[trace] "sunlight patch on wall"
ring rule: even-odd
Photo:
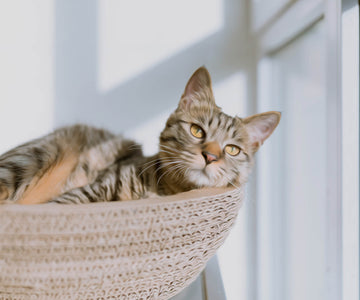
[[[54,103],[53,64],[54,60],[53,55],[54,49],[53,45],[54,19],[54,2],[37,0],[29,1],[8,1],[0,2],[0,34],[1,38],[0,57],[0,80],[1,84],[0,95],[0,109],[1,113],[0,122],[0,154],[22,143],[48,133],[53,127]]]
[[[100,91],[104,92],[135,77],[181,51],[220,30],[223,24],[223,15],[222,0],[175,0],[171,1],[163,0],[144,1],[136,0],[130,1],[108,0],[108,1],[98,1],[98,87]]]

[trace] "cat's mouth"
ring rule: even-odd
[[[192,183],[198,187],[205,187],[210,186],[217,185],[219,178],[219,173],[218,171],[219,165],[215,163],[207,163],[202,159],[204,158],[199,156],[193,161],[188,163],[188,168],[184,175],[188,181]]]

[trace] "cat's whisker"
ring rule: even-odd
[[[143,164],[145,166],[152,163],[159,161],[169,160],[176,159],[178,158],[176,157],[167,157],[163,158],[159,157]]]
[[[160,148],[159,151],[160,154],[161,152],[166,153],[172,155],[179,155],[179,152],[175,152],[174,150],[166,149],[164,149]]]
[[[160,152],[165,152],[171,154],[177,153],[175,154],[178,155],[183,155],[189,157],[190,157],[194,156],[185,152],[179,152],[179,150],[175,148],[168,146],[164,145],[160,145],[160,151],[159,149]],[[161,147],[163,147],[166,149],[162,149]],[[186,152],[186,149],[185,150]],[[166,152],[167,151],[169,152]]]
[[[176,173],[178,173],[183,172],[183,176],[181,176],[181,183],[184,183],[186,178],[186,176],[185,178],[187,172],[189,168],[188,168],[184,166],[183,166],[177,170]]]
[[[180,175],[183,171],[183,169],[182,168],[178,168],[175,170],[174,171],[173,177],[178,177],[178,175]],[[180,184],[183,184],[184,180],[184,179],[181,175],[181,177],[177,179]]]
[[[168,161],[173,161],[171,160],[179,158],[177,157],[169,157],[161,158],[163,157],[158,157],[150,161],[143,164],[144,167],[150,164],[157,163],[155,162],[161,161],[159,162]]]
[[[172,150],[176,152],[178,152],[178,149],[175,148],[167,145],[162,145],[164,144],[160,145],[160,148],[163,148],[161,147],[168,149],[168,150]]]
[[[177,164],[179,167],[187,168],[185,167],[187,166],[183,165],[183,161],[178,161],[173,163],[169,163],[165,166],[175,165]]]
[[[126,148],[129,150],[141,149],[143,147],[139,144],[133,144],[129,146]]]
[[[160,154],[161,152],[166,153],[172,155],[177,155],[178,157],[179,153],[176,152],[163,149],[160,149],[159,152]]]
[[[162,158],[166,159],[168,158],[177,159],[182,159],[184,161],[189,161],[193,159],[193,157],[189,155],[185,155],[185,153],[182,153],[180,154],[176,157],[165,156]],[[162,152],[161,150],[160,153]]]
[[[158,179],[157,182],[157,187],[159,185],[160,181],[165,174],[170,172],[168,171],[171,171],[171,168],[169,169],[162,174],[161,175]]]
[[[184,159],[189,160],[193,159],[193,155],[185,153],[184,151],[183,153],[179,153],[176,158],[180,158]],[[159,153],[164,153],[173,154],[162,150],[160,150]],[[168,158],[168,156],[164,157],[167,158]]]
[[[179,152],[179,150],[171,147],[169,146],[164,145],[160,145],[159,153],[160,152],[166,153],[172,155],[175,153],[178,157],[184,157],[185,159],[189,159],[193,158],[193,154],[188,153],[183,151],[184,152]],[[167,150],[161,148],[161,147],[165,147]]]
[[[165,156],[165,158],[171,158],[169,157],[176,158],[180,158],[182,157],[186,159],[192,158],[192,155],[188,154],[184,152],[183,153],[179,153],[175,154],[177,155],[176,157],[170,156]],[[159,153],[164,153],[172,155],[174,155],[174,153],[172,152],[170,152],[166,150],[161,149],[160,148]]]
[[[235,187],[235,188],[240,189],[242,188],[238,186],[233,183],[232,181],[227,175],[223,174],[223,175],[228,181],[228,183]]]
[[[181,165],[180,168],[179,167],[177,171],[176,169],[176,174],[179,173],[180,175],[181,171],[183,173],[181,177],[182,178],[181,182],[184,182],[186,178],[185,178],[184,174],[185,174],[188,168],[189,167],[187,167],[183,165]]]
[[[225,169],[224,168],[220,168],[218,171],[218,175],[217,173],[216,178],[222,179],[220,178],[223,177],[226,179],[227,179],[228,182],[231,183],[230,177],[227,174]]]
[[[157,169],[156,167],[155,174],[159,173],[157,172],[164,168],[167,166],[163,164],[164,165],[160,165]]]
[[[156,167],[155,173],[156,173],[163,168],[164,168],[170,165],[178,163],[182,163],[182,161],[169,161],[171,162],[166,162],[161,164],[157,169]]]
[[[181,161],[179,161],[175,162],[167,163],[157,169],[157,171],[163,168],[171,166],[169,169],[173,170],[176,165],[178,165],[182,163]],[[167,170],[163,173],[165,173],[170,170]],[[164,174],[160,175],[163,176],[163,175]]]
[[[177,165],[171,167],[162,174],[159,178],[157,182],[157,186],[158,185],[160,181],[165,175],[166,174],[174,170],[179,167],[179,163],[177,163]]]
[[[190,170],[190,169],[188,166],[185,170],[184,175],[184,179],[187,175],[188,177],[188,174]]]
[[[159,150],[160,152],[164,152],[174,155],[174,154],[177,155],[179,154],[179,149],[174,148],[169,146],[164,145],[160,145],[160,149]]]
[[[160,152],[166,153],[172,155],[173,155],[175,154],[166,150],[160,149],[159,152],[162,153]]]
[[[144,172],[152,167],[157,165],[159,161],[161,161],[160,164],[161,162],[160,169],[163,161],[160,157],[159,159],[154,159],[153,161],[149,162],[146,164],[144,164],[144,167],[146,168],[142,169],[142,171],[137,175],[140,176],[144,173]],[[169,159],[169,162],[173,160],[171,159]],[[148,165],[149,164],[151,165]]]
[[[173,161],[165,162],[163,164],[164,166],[168,166],[168,165],[181,163],[184,161],[179,160],[175,161],[171,160]]]
[[[156,161],[152,162],[153,163],[147,166],[143,169],[141,171],[137,176],[139,176],[139,177],[147,170],[157,165],[157,161],[159,160],[154,160]]]

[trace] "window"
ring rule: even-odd
[[[295,1],[278,11],[278,17],[268,22],[268,26],[253,34],[256,49],[252,69],[255,74],[252,79],[254,111],[279,110],[283,113],[280,125],[270,140],[266,142],[258,157],[254,196],[256,203],[254,226],[248,232],[257,236],[253,246],[256,252],[253,263],[257,268],[252,287],[254,298],[279,300],[292,299],[339,299],[354,300],[359,298],[359,108],[359,8],[358,1]]]

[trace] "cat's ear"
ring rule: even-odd
[[[206,101],[208,104],[215,105],[215,102],[212,90],[212,86],[211,79],[210,75],[208,71],[205,67],[201,67],[196,70],[187,83],[186,87],[179,103],[179,108],[185,110],[190,108],[194,102],[199,102]]]
[[[250,143],[254,153],[272,133],[275,129],[279,123],[281,116],[280,112],[271,111],[265,113],[257,114],[243,119],[243,121],[246,126],[247,131],[249,135]]]

